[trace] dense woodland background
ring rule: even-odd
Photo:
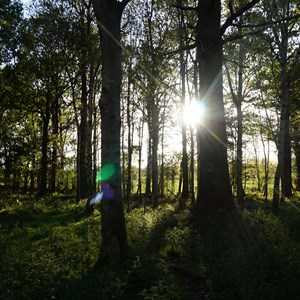
[[[0,275],[0,294],[5,299],[215,299],[299,299],[300,173],[300,2],[287,0],[270,1],[146,0],[119,1],[113,0],[69,0],[21,2],[8,0],[0,0],[0,263],[4,271]],[[113,190],[112,197],[105,193],[101,204],[90,205],[90,201],[105,183]],[[194,115],[200,105],[206,108],[201,115]]]

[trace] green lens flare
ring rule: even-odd
[[[101,168],[99,170],[96,177],[96,183],[98,183],[102,181],[105,181],[109,179],[114,175],[116,171],[116,167],[112,164],[109,164],[105,165]]]

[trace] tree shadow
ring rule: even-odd
[[[278,222],[277,217],[270,212],[259,209],[256,213],[247,211],[236,211],[235,215],[229,214],[222,214],[194,216],[191,221],[195,226],[203,239],[202,243],[202,258],[207,268],[207,276],[209,279],[213,299],[297,299],[297,294],[299,297],[299,289],[296,283],[300,273],[293,268],[293,260],[287,259],[286,255],[289,255],[287,251],[289,241],[284,239],[284,233],[280,239],[279,237],[282,224]]]

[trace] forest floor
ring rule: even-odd
[[[161,204],[157,210],[136,208],[125,214],[130,250],[126,259],[113,265],[103,265],[98,260],[101,240],[100,227],[100,216],[97,210],[93,216],[86,218],[84,214],[85,202],[75,204],[75,199],[61,196],[51,196],[39,200],[26,196],[11,194],[1,194],[0,202],[0,299],[152,299],[300,299],[299,279],[300,275],[300,197],[295,197],[282,204],[279,213],[274,214],[271,209],[271,205],[253,197],[248,199],[243,210],[238,211],[238,217],[233,219],[220,215],[211,217],[194,215],[190,206],[184,209],[178,210],[175,202]]]

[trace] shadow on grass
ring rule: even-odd
[[[182,231],[180,228],[183,222],[181,219],[181,214],[175,213],[173,209],[161,212],[157,211],[148,212],[144,216],[136,211],[136,216],[130,216],[131,225],[135,224],[138,228],[128,233],[131,247],[129,257],[124,261],[108,266],[98,264],[93,268],[80,280],[73,282],[69,282],[62,297],[65,299],[83,299],[88,297],[90,299],[208,299],[205,283],[205,279],[190,267],[191,259],[190,255],[196,248],[191,245],[186,244],[192,242],[192,231]],[[137,225],[135,221],[143,219],[144,217],[145,223]],[[152,227],[148,224],[152,222],[156,223]],[[176,239],[180,245],[176,244]],[[192,259],[196,260],[197,256]]]
[[[282,223],[279,218],[267,209],[263,209],[255,203],[251,207],[251,212],[246,209],[236,214],[234,218],[230,216],[222,215],[210,217],[204,216],[192,221],[197,224],[196,227],[203,238],[202,256],[207,268],[207,275],[210,280],[210,286],[212,299],[299,299],[300,294],[298,282],[299,276],[299,255],[294,252],[299,249],[299,245],[295,244],[289,235],[286,224]]]
[[[101,241],[99,215],[86,219],[82,217],[84,207],[79,205],[62,210],[31,212],[25,209],[17,209],[1,216],[1,226],[14,223],[18,217],[23,218],[22,226],[5,227],[0,236],[1,255],[0,262],[5,272],[0,274],[0,293],[8,299],[161,299],[298,299],[299,295],[298,281],[299,277],[299,241],[291,230],[289,226],[299,226],[299,219],[294,211],[289,211],[288,203],[278,215],[274,215],[268,208],[255,202],[233,217],[222,215],[207,216],[191,214],[190,208],[175,211],[172,205],[161,206],[156,210],[135,209],[126,215],[128,236],[130,251],[127,259],[108,266],[97,263]]]

